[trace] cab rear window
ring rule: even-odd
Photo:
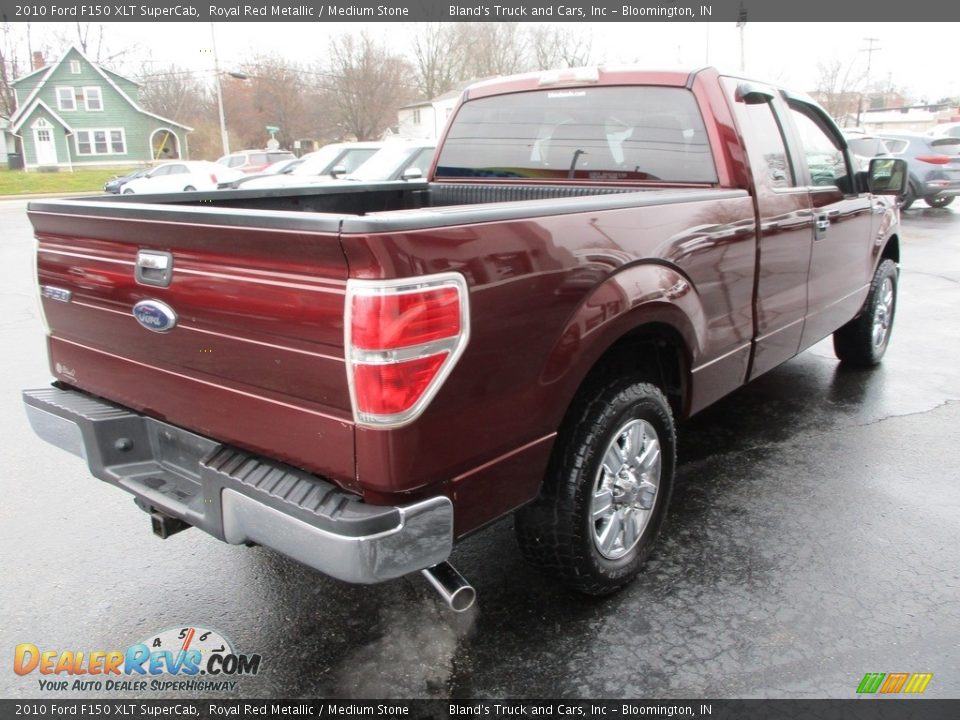
[[[441,150],[436,171],[436,178],[482,178],[486,177],[564,180],[651,181],[712,183],[718,180],[702,117],[692,93],[685,89],[641,86],[552,89],[483,98],[465,103],[456,116]]]

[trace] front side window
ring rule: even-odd
[[[58,109],[62,111],[72,111],[76,109],[76,101],[73,87],[57,87],[56,90]]]
[[[464,104],[453,122],[442,150],[436,172],[437,178],[480,178],[489,177],[564,180],[603,180],[717,183],[717,174],[703,121],[693,94],[684,88],[633,86],[550,89],[481,98]]]
[[[85,87],[84,91],[85,107],[87,111],[102,111],[103,109],[101,91],[99,87]]]
[[[847,167],[846,159],[837,139],[822,126],[821,121],[814,119],[810,112],[801,106],[791,106],[790,113],[796,127],[810,174],[812,186],[836,186],[845,192],[849,185],[850,172]]]

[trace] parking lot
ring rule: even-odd
[[[451,560],[478,590],[478,604],[469,614],[452,615],[417,575],[371,588],[333,581],[267,550],[227,546],[196,530],[158,541],[130,497],[90,478],[81,461],[34,438],[20,406],[19,391],[48,384],[42,326],[33,289],[32,236],[22,200],[0,202],[0,343],[5,355],[0,387],[3,466],[0,606],[6,608],[0,646],[9,658],[18,642],[63,650],[118,650],[170,627],[216,628],[239,652],[262,654],[260,671],[217,697],[772,697],[852,697],[866,672],[931,672],[926,697],[960,697],[960,368],[960,210],[926,208],[921,202],[904,214],[900,300],[891,347],[881,368],[869,372],[840,370],[828,341],[762,377],[680,427],[680,463],[671,512],[659,545],[639,580],[615,597],[599,600],[573,596],[521,561],[509,518],[458,545]],[[39,690],[36,674],[20,678],[7,666],[0,674],[2,697],[83,697]],[[208,693],[123,691],[116,697],[212,695]]]

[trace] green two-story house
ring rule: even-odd
[[[157,160],[188,159],[187,134],[192,128],[147,111],[139,105],[139,84],[92,62],[74,45],[56,62],[18,78],[13,84],[17,109],[10,119],[10,131],[20,139],[26,169],[129,165],[139,165]]]

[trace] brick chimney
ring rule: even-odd
[[[43,68],[46,64],[42,51],[34,51],[32,57],[32,70],[37,70]]]

